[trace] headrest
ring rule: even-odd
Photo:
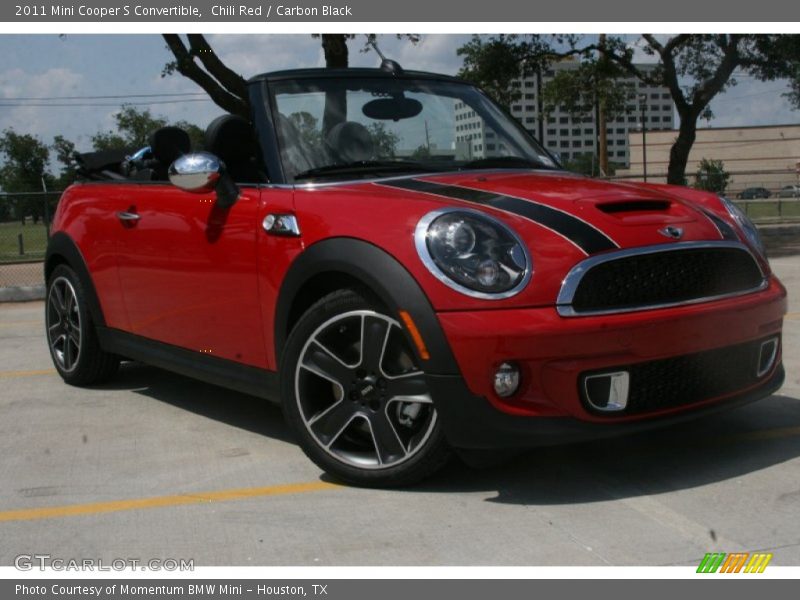
[[[372,159],[375,151],[373,138],[368,129],[360,123],[348,121],[335,125],[330,131],[326,139],[328,145],[335,152],[339,159],[346,163],[364,161]]]
[[[255,153],[255,148],[252,125],[241,116],[228,114],[216,118],[208,126],[205,133],[205,149],[219,157],[225,162],[233,163],[250,159]]]
[[[181,156],[191,151],[191,141],[188,133],[179,127],[168,126],[159,129],[152,133],[150,137],[149,144],[154,157],[161,163],[165,165],[169,165]]]

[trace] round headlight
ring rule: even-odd
[[[491,299],[507,298],[519,292],[529,281],[532,273],[532,263],[527,249],[515,234],[507,226],[483,213],[466,209],[443,209],[427,214],[417,225],[415,236],[416,248],[423,262],[435,276],[450,287],[470,296]]]
[[[724,197],[720,196],[720,200],[728,212],[740,227],[750,245],[754,247],[761,255],[765,257],[766,253],[764,245],[756,226],[744,212],[732,201]]]

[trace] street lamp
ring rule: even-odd
[[[647,182],[647,166],[646,143],[646,109],[647,95],[643,93],[639,95],[641,117],[642,144],[643,166],[643,178],[644,182]]]

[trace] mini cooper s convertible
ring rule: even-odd
[[[675,186],[607,182],[570,174],[517,123],[475,86],[452,77],[404,70],[388,60],[379,69],[295,70],[256,76],[248,82],[251,117],[224,115],[209,125],[203,149],[192,149],[186,132],[170,126],[152,133],[149,147],[116,158],[107,154],[85,156],[84,179],[64,192],[56,212],[45,264],[47,340],[56,368],[67,384],[90,385],[113,376],[121,360],[137,360],[280,403],[304,452],[324,470],[349,483],[382,486],[409,484],[438,470],[454,452],[475,457],[493,451],[575,441],[642,430],[765,398],[782,384],[781,333],[786,290],[771,272],[756,228],[732,202],[711,193]]]

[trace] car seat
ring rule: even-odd
[[[373,137],[367,128],[362,124],[347,120],[332,127],[326,138],[327,145],[331,152],[339,162],[344,164],[373,160],[375,152],[375,147]]]

